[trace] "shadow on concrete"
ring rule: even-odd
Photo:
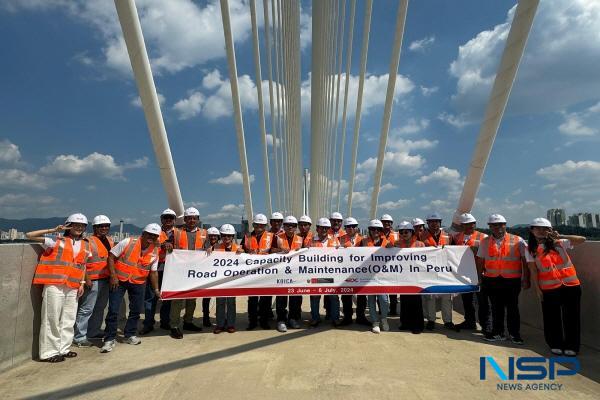
[[[24,398],[33,400],[52,399],[62,399],[77,396],[82,396],[108,387],[129,384],[134,381],[169,372],[176,370],[193,366],[261,348],[292,340],[302,336],[310,335],[323,331],[320,329],[313,329],[311,330],[301,330],[290,332],[284,335],[279,335],[249,343],[244,344],[230,348],[188,358],[151,367],[145,368],[111,377],[80,384],[75,384],[71,387],[47,392],[31,396]]]

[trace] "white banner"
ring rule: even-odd
[[[453,293],[478,291],[478,281],[473,252],[468,246],[446,246],[442,248],[420,248],[392,249],[373,247],[339,248],[307,248],[285,254],[256,255],[225,252],[214,252],[209,256],[203,251],[176,250],[167,255],[162,286],[161,299],[178,299],[202,297],[222,297],[267,295],[377,294],[392,293],[415,294]]]

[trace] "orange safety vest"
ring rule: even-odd
[[[475,230],[470,236],[468,241],[465,244],[465,236],[464,232],[459,232],[454,236],[453,240],[456,245],[466,245],[472,247],[476,247],[478,248],[482,239],[487,236],[483,233]]]
[[[328,230],[328,234],[333,236],[336,238],[338,238],[345,235],[346,233],[344,229],[342,228],[341,228],[336,232],[334,232],[332,228],[329,228]]]
[[[363,238],[360,234],[356,233],[354,237],[350,237],[346,234],[343,236],[339,238],[340,244],[341,246],[346,247],[353,247],[360,246],[361,242],[362,242]]]
[[[88,238],[90,247],[91,255],[87,260],[86,265],[86,275],[92,280],[96,280],[106,278],[110,276],[110,272],[107,266],[107,262],[109,250],[107,250],[101,240],[97,236],[93,235]],[[106,236],[107,239],[111,248],[114,246],[114,242],[110,236]]]
[[[292,239],[291,245],[290,247],[288,236],[283,232],[277,235],[277,248],[285,250],[297,250],[303,247],[303,238],[295,233]]]
[[[403,248],[420,248],[425,247],[424,243],[420,241],[413,235],[411,238],[409,243],[404,242],[406,241],[400,240],[396,242],[396,247]]]
[[[449,245],[449,237],[447,233],[441,230],[439,237],[438,242],[436,242],[432,234],[428,230],[424,230],[421,235],[421,240],[425,245],[427,247],[434,247],[438,246]]]
[[[143,254],[141,247],[142,241],[138,238],[131,238],[120,256],[115,260],[115,268],[118,279],[124,282],[128,281],[134,284],[144,284],[148,275],[149,275],[151,266],[157,256],[158,250],[153,243]]]
[[[310,247],[313,237],[313,233],[309,231],[305,237],[303,237],[303,241],[302,247],[305,248]],[[298,235],[301,237],[302,239],[302,236]]]
[[[231,248],[230,250],[226,250],[225,244],[223,243],[219,243],[215,245],[214,250],[215,251],[220,251],[227,252],[225,251],[233,252],[237,252],[240,246],[235,243],[232,243]]]
[[[383,234],[385,238],[386,238],[388,242],[395,243],[398,239],[399,241],[399,233],[393,230],[390,230],[390,231],[387,235]]]
[[[252,251],[256,249],[258,254],[268,254],[271,248],[274,236],[272,233],[264,231],[262,235],[259,242],[256,238],[256,236],[254,233],[245,236],[244,245],[247,249]]]
[[[522,266],[519,236],[506,233],[499,248],[497,247],[495,238],[490,235],[481,240],[480,247],[483,251],[481,257],[484,261],[484,276],[489,277],[520,278],[522,275]]]
[[[174,248],[178,249],[189,250],[199,250],[203,249],[207,234],[206,235],[206,230],[198,228],[194,232],[190,232],[184,229],[178,229],[174,231]],[[194,234],[194,244],[188,242],[188,233]],[[189,245],[192,244],[192,246]]]
[[[165,231],[161,230],[159,237],[159,242],[161,245],[169,239],[169,237]],[[158,252],[159,260],[159,262],[164,263],[165,261],[167,252],[160,247]],[[177,230],[177,228],[173,228],[173,235]]]
[[[580,285],[574,266],[562,243],[558,240],[556,243],[556,249],[548,252],[544,250],[543,246],[538,246],[535,257],[535,261],[537,268],[537,278],[540,289],[545,290],[557,289],[563,285],[568,286],[576,286]]]
[[[81,245],[78,254],[74,256],[73,249],[73,239],[61,237],[56,239],[55,247],[47,249],[43,252],[37,265],[33,280],[33,284],[54,285],[65,285],[71,288],[77,289],[84,278],[85,272],[85,264],[89,249],[89,244],[88,239],[81,239]]]
[[[381,235],[381,242],[379,245],[375,245],[373,239],[369,236],[362,239],[361,246],[364,247],[383,247],[387,246],[388,242],[388,241],[384,235]]]
[[[339,242],[337,238],[333,236],[328,234],[327,238],[325,242],[322,242],[318,237],[318,235],[313,237],[310,244],[310,247],[335,247],[339,246]]]

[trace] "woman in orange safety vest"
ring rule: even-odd
[[[561,235],[552,229],[551,222],[544,218],[535,218],[530,225],[529,251],[536,263],[529,263],[532,283],[542,302],[542,307],[545,339],[553,354],[559,355],[574,356],[580,351],[580,303],[581,293],[580,282],[577,276],[575,267],[566,251],[586,241],[585,237],[572,235]]]

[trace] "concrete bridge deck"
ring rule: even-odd
[[[260,330],[246,332],[245,298],[239,298],[237,327],[241,330],[233,334],[224,333],[216,335],[206,328],[203,332],[186,334],[183,340],[172,340],[166,331],[157,329],[137,346],[119,344],[111,354],[100,354],[98,348],[78,349],[79,357],[54,365],[33,361],[28,361],[0,375],[0,398],[59,399],[69,398],[102,399],[144,398],[149,399],[189,399],[208,398],[231,399],[363,399],[368,398],[467,399],[471,398],[586,399],[600,399],[600,351],[584,346],[579,357],[582,368],[578,375],[534,382],[561,384],[561,390],[547,391],[532,390],[512,391],[497,390],[496,385],[500,380],[494,375],[487,381],[479,381],[479,356],[493,356],[505,370],[508,356],[549,356],[540,330],[523,324],[524,347],[509,343],[493,344],[484,342],[479,333],[465,331],[457,333],[444,328],[439,319],[435,330],[418,335],[398,331],[398,318],[390,318],[391,331],[373,335],[365,326],[354,325],[341,329],[331,329],[327,323],[316,329],[291,330],[286,333]],[[455,312],[454,320],[459,323],[463,318]],[[306,319],[308,302],[306,297],[304,304]]]

